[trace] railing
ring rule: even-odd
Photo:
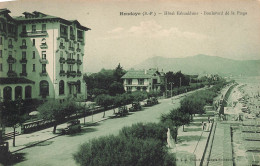
[[[72,35],[71,33],[70,38],[71,40],[75,40],[75,35]]]
[[[69,47],[69,50],[74,51],[76,49],[73,47]]]
[[[76,71],[67,71],[67,77],[75,77],[77,75]]]
[[[40,59],[39,62],[43,64],[48,64],[48,60],[46,59]]]
[[[61,57],[60,56],[59,62],[61,63],[65,63],[66,62],[65,58]]]
[[[20,63],[27,63],[27,59],[26,58],[22,58],[20,61]]]
[[[26,37],[39,36],[47,36],[48,35],[47,31],[32,31],[30,32],[21,32],[20,36],[22,37]]]
[[[47,76],[48,75],[47,72],[40,72],[40,74],[39,72],[40,76]]]
[[[26,45],[22,45],[21,47],[20,45],[20,49],[27,49],[27,46]]]
[[[64,40],[68,40],[68,34],[66,33],[60,33],[60,37],[66,39]]]
[[[83,42],[85,40],[83,38],[78,36],[77,42],[78,41],[79,42]]]
[[[17,77],[17,73],[13,71],[8,71],[7,74],[8,77]]]
[[[16,61],[16,59],[11,56],[9,56],[7,60],[8,63],[15,63]]]
[[[41,44],[40,47],[42,49],[47,49],[48,48],[47,44]]]
[[[24,72],[19,74],[21,75],[19,76],[25,76],[26,78],[27,74],[28,73]]]
[[[13,45],[8,45],[8,48],[13,48]]]
[[[81,52],[81,49],[79,48],[76,49],[77,52]]]
[[[77,75],[79,78],[82,74],[81,71],[77,71]]]
[[[65,49],[65,46],[64,45],[60,45],[59,48],[61,49]]]
[[[61,76],[65,76],[66,74],[64,70],[61,70],[59,74]]]
[[[76,60],[71,58],[69,58],[65,61],[69,64],[75,64],[76,62]]]
[[[82,61],[78,59],[77,60],[77,64],[81,65],[82,63]]]

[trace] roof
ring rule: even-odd
[[[162,74],[155,69],[150,69],[148,70],[129,70],[126,74],[121,77],[122,79],[129,78],[151,78],[154,74],[156,75],[160,75]]]
[[[68,25],[71,25],[75,23],[78,27],[78,28],[82,29],[86,31],[91,30],[90,28],[83,26],[76,20],[68,20],[55,16],[45,14],[41,12],[35,11],[31,13],[29,12],[23,12],[24,16],[19,16],[13,17],[16,21],[21,22],[25,22],[29,21],[29,22],[33,21],[37,21],[54,20],[59,20],[64,23]]]
[[[0,85],[9,84],[34,84],[35,82],[26,78],[18,77],[13,77],[9,78],[7,77],[3,77],[1,78],[0,79]]]
[[[6,8],[2,8],[4,9],[0,9],[0,13],[10,13],[10,11]]]

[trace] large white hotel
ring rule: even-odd
[[[31,13],[27,12],[22,13],[25,16],[12,17],[8,14],[11,12],[7,9],[0,9],[0,100],[14,100],[19,98],[26,99],[34,98],[41,99],[49,98],[62,99],[73,97],[80,99],[85,99],[86,97],[85,83],[83,81],[83,61],[85,41],[85,32],[91,29],[81,25],[77,20],[68,20],[58,17],[48,15],[36,11]]]

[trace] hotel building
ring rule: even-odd
[[[85,31],[91,30],[88,28],[83,26],[76,20],[68,20],[58,17],[48,15],[36,11],[31,13],[27,12],[22,13],[25,16],[13,17],[9,15],[10,11],[7,9],[0,9],[0,100],[14,100],[19,98],[26,99],[34,98],[41,99],[55,98],[56,99],[64,99],[70,97],[81,99],[86,99],[86,86],[84,82],[82,73],[83,69],[83,61],[85,42]]]

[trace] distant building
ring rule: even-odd
[[[160,91],[165,83],[164,78],[165,80],[165,74],[164,72],[160,72],[156,69],[151,69],[147,70],[129,70],[126,74],[122,76],[123,82],[124,87],[125,91],[135,91],[137,90],[150,92],[148,91]]]
[[[48,98],[63,99],[69,97],[73,97],[86,99],[85,85],[82,74],[83,68],[83,61],[85,41],[85,31],[91,30],[88,28],[83,26],[76,20],[66,20],[62,18],[48,15],[36,11],[31,13],[27,12],[23,12],[24,16],[12,17],[8,14],[11,12],[7,9],[0,9],[0,98],[6,100],[14,100],[21,96],[22,99],[37,98]]]

